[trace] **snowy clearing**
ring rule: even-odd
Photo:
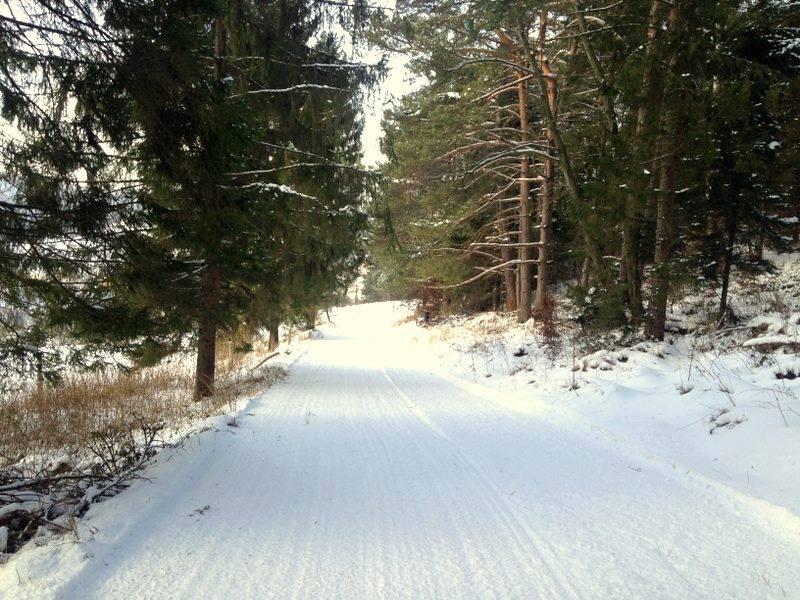
[[[717,416],[718,436],[697,412],[697,423],[678,431],[673,420],[688,408],[670,409],[686,393],[651,387],[669,376],[670,360],[648,353],[624,363],[626,371],[581,371],[580,396],[563,384],[571,368],[539,364],[540,373],[519,371],[490,388],[468,380],[478,371],[451,365],[457,354],[427,340],[433,332],[398,323],[408,312],[398,305],[387,303],[340,309],[291,368],[287,380],[254,399],[241,411],[238,427],[226,427],[224,416],[215,420],[219,430],[196,435],[182,449],[166,451],[132,489],[93,508],[79,526],[79,543],[65,537],[25,548],[0,569],[0,595],[4,598],[215,598],[364,598],[800,598],[800,523],[797,490],[797,449],[797,426],[777,428],[785,439],[765,441],[781,451],[772,470],[766,464],[752,471],[758,490],[752,493],[737,478],[726,484],[713,476],[711,454],[763,440],[763,419],[754,415],[729,430],[740,414],[734,410]],[[737,430],[757,424],[760,432],[736,439]],[[726,437],[744,442],[709,446]]]

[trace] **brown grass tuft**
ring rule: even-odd
[[[216,414],[232,406],[237,398],[267,385],[281,376],[283,370],[270,367],[268,363],[255,370],[250,370],[266,356],[266,345],[260,343],[249,353],[236,352],[234,340],[222,340],[218,343],[217,386],[215,395],[200,402],[193,401],[193,361],[174,359],[157,366],[128,373],[112,370],[69,375],[56,386],[18,392],[0,401],[0,467],[17,462],[27,456],[81,448],[101,433],[131,430],[138,418],[150,423],[163,423],[168,426],[180,426],[194,419]]]

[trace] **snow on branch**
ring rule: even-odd
[[[224,189],[258,189],[262,191],[273,191],[288,195],[292,195],[307,199],[317,200],[317,197],[302,193],[287,185],[267,182],[254,182],[248,184],[229,186],[220,186]],[[245,171],[247,172],[233,173],[229,175],[236,176],[252,175],[264,173],[269,171]]]
[[[346,69],[359,70],[371,67],[370,65],[363,63],[342,62],[338,63],[319,63],[321,62],[299,64],[273,59],[270,62],[301,68],[328,69]]]
[[[461,287],[487,276],[494,274],[511,265],[524,264],[534,264],[538,262],[535,260],[529,260],[513,259],[488,268],[482,269],[480,273],[464,281],[454,284],[438,286],[432,286],[433,289],[451,289]]]
[[[285,88],[264,88],[245,92],[237,94],[233,94],[228,97],[233,98],[238,98],[246,96],[264,94],[275,94],[290,93],[310,89],[314,89],[330,91],[347,92],[352,92],[353,90],[347,88],[343,88],[319,84],[298,84]]]

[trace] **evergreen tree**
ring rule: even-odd
[[[379,25],[400,51],[407,52],[428,82],[421,92],[405,100],[405,115],[391,114],[386,135],[400,150],[391,155],[392,180],[379,207],[398,240],[429,203],[440,211],[427,234],[430,239],[445,239],[463,206],[478,206],[479,190],[462,197],[458,178],[419,177],[412,166],[432,160],[426,149],[435,148],[435,156],[455,156],[477,165],[498,155],[480,144],[496,143],[531,157],[522,163],[534,173],[539,229],[539,274],[546,283],[548,269],[574,277],[580,305],[587,299],[584,318],[599,323],[642,325],[652,337],[664,338],[669,298],[676,282],[721,279],[720,316],[724,315],[731,266],[747,264],[747,256],[766,243],[778,249],[793,218],[789,193],[796,178],[788,161],[795,112],[785,109],[797,77],[797,56],[791,49],[796,36],[796,16],[787,4],[768,0],[745,6],[728,0],[712,2],[639,0],[625,3],[543,1],[442,3],[441,7],[419,0],[408,0]],[[476,97],[496,97],[503,75],[516,71],[526,110],[516,109],[516,120],[494,130],[491,138],[474,135],[474,126],[439,93],[479,64],[494,75],[483,82],[471,79],[482,91],[463,100],[475,107]],[[527,112],[529,136],[547,150],[542,157],[518,138],[522,114]],[[424,247],[416,247],[415,262],[431,261],[430,279],[448,272]],[[373,253],[389,269],[407,273],[384,249]],[[429,193],[432,180],[442,187],[439,196],[462,199],[452,208]],[[449,109],[450,136],[430,116]],[[553,237],[545,215],[553,197],[558,233]],[[520,234],[513,249],[522,259],[520,220],[511,226]],[[407,195],[421,181],[427,182],[421,195]],[[554,238],[564,252],[548,253]],[[483,110],[483,122],[492,123],[491,110]],[[478,283],[465,275],[460,282],[471,287]],[[505,56],[497,52],[500,45],[510,50]],[[505,262],[495,254],[490,265]],[[472,135],[470,148],[461,133]],[[475,240],[461,240],[463,250]]]
[[[35,119],[38,108],[29,95],[5,96],[4,107],[19,126],[30,125],[31,132],[7,160],[9,176],[17,176],[14,206],[32,206],[36,198],[52,205],[55,223],[40,217],[36,244],[59,245],[76,206],[88,213],[59,273],[51,270],[38,292],[48,310],[48,320],[95,345],[129,353],[142,362],[151,362],[180,347],[188,333],[196,336],[198,347],[196,396],[213,394],[215,344],[218,331],[252,319],[256,297],[265,291],[281,307],[311,304],[355,269],[364,217],[360,209],[366,177],[356,166],[359,128],[356,108],[361,86],[376,80],[370,69],[341,60],[333,40],[312,42],[332,12],[324,3],[198,2],[107,2],[101,5],[66,3],[63,15],[44,10],[42,20],[63,19],[67,39],[75,33],[67,25],[75,16],[98,15],[90,28],[94,38],[76,46],[70,69],[53,70],[62,56],[30,58],[37,85],[64,90],[61,97],[46,96],[68,106],[64,114],[43,122]],[[12,272],[16,276],[52,266],[41,259],[34,267],[18,262]],[[41,161],[24,161],[66,128]],[[83,252],[96,257],[87,268],[77,261]],[[24,67],[8,64],[17,80],[25,75]],[[75,281],[64,283],[61,272],[75,274]],[[110,47],[96,59],[95,46]],[[4,89],[14,90],[15,79],[10,76]],[[82,137],[71,136],[76,120]]]

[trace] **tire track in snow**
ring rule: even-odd
[[[48,569],[25,571],[26,555],[15,559],[23,574],[9,598],[169,598],[227,597],[263,599],[444,598],[725,598],[786,597],[800,589],[798,545],[776,536],[744,511],[732,512],[715,491],[689,486],[669,473],[648,469],[634,474],[619,452],[589,435],[537,415],[486,401],[480,392],[458,389],[415,357],[413,346],[394,339],[385,314],[374,323],[362,321],[370,307],[359,307],[324,339],[316,340],[292,368],[288,379],[254,401],[236,430],[198,435],[185,449],[152,468],[153,483],[138,482],[130,490],[91,509],[89,522],[100,530],[94,541],[33,549],[28,555],[58,554]],[[17,575],[4,579],[0,569],[0,598]],[[190,516],[205,503],[212,507],[203,516]],[[28,580],[32,572],[44,583]]]
[[[581,596],[571,584],[569,578],[557,564],[559,559],[555,553],[545,540],[534,531],[518,513],[516,508],[508,501],[504,492],[487,476],[482,471],[469,456],[465,449],[443,430],[404,392],[397,385],[384,366],[380,370],[393,390],[404,402],[417,419],[436,435],[451,445],[458,457],[492,494],[488,495],[492,500],[495,506],[500,509],[496,514],[503,514],[515,526],[524,533],[548,569],[553,579],[557,581],[561,589],[558,598],[580,598]]]

